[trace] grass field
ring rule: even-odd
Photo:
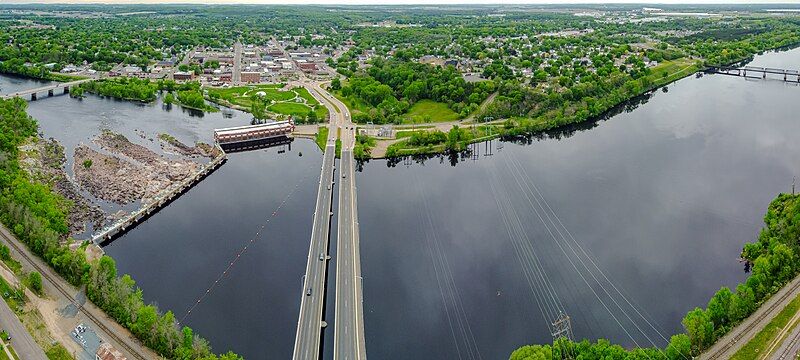
[[[445,122],[458,120],[460,116],[448,107],[447,104],[441,103],[426,99],[417,102],[409,109],[408,113],[403,116],[403,123],[420,123],[441,122]]]
[[[276,114],[304,117],[314,108],[318,119],[322,121],[328,117],[328,109],[320,104],[305,88],[300,87],[296,87],[289,90],[279,90],[285,86],[282,84],[268,84],[262,85],[242,86],[223,89],[209,89],[209,93],[217,96],[221,99],[233,105],[238,105],[248,110],[252,104],[251,97],[261,92],[265,98],[273,102],[267,109],[267,110]]]
[[[267,110],[277,113],[296,116],[304,116],[311,110],[307,105],[300,103],[296,103],[287,102],[283,103],[276,103],[271,105],[267,107]]]
[[[793,300],[752,339],[739,350],[731,359],[734,360],[744,360],[757,359],[763,356],[762,352],[767,350],[771,343],[794,315],[800,310],[800,295]],[[793,324],[795,327],[797,324]]]
[[[320,126],[316,135],[315,141],[319,148],[324,151],[329,130],[328,128],[324,126]]]
[[[700,68],[695,61],[688,58],[680,58],[674,60],[662,62],[651,69],[651,73],[647,76],[655,86],[660,86],[692,74]]]

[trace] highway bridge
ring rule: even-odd
[[[359,249],[359,232],[357,212],[357,198],[356,194],[353,149],[353,142],[354,135],[349,135],[347,141],[343,140],[340,164],[341,177],[339,187],[336,287],[336,303],[334,337],[334,359],[348,360],[357,359],[366,359],[363,317],[363,293]],[[347,130],[342,132],[354,132],[355,130]]]
[[[326,325],[323,318],[324,303],[326,294],[325,289],[327,274],[329,238],[332,212],[333,182],[335,167],[335,144],[337,132],[331,125],[324,152],[315,211],[306,268],[301,296],[301,303],[293,355],[294,360],[319,359],[322,346],[321,339],[322,331]]]
[[[37,88],[32,89],[24,90],[18,92],[0,95],[3,99],[7,99],[19,96],[22,97],[30,95],[30,100],[37,100],[37,94],[47,92],[48,96],[54,96],[56,90],[60,88],[63,89],[63,93],[65,94],[69,92],[70,87],[80,84],[96,80],[89,78],[63,83],[58,83]]]
[[[326,325],[323,314],[325,294],[324,290],[328,256],[328,239],[330,228],[331,204],[335,146],[337,133],[341,133],[342,148],[339,170],[339,199],[338,207],[336,292],[335,303],[334,342],[334,360],[366,359],[363,318],[363,298],[359,249],[359,234],[353,148],[355,141],[356,130],[346,106],[322,88],[320,83],[303,84],[318,101],[328,108],[331,115],[326,145],[309,252],[293,359],[319,359],[323,345],[321,341],[322,329]]]

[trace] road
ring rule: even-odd
[[[352,142],[346,146],[343,141],[340,165],[339,203],[337,247],[336,300],[334,343],[334,359],[348,360],[355,359],[366,359],[363,318],[363,299],[359,244],[359,235],[355,181],[354,160],[352,149]],[[344,132],[352,132],[355,130],[345,130]]]
[[[0,327],[12,336],[10,343],[21,359],[46,360],[47,358],[44,352],[35,341],[21,322],[5,301],[0,301]]]
[[[332,212],[333,182],[335,166],[335,142],[337,135],[336,129],[331,124],[324,153],[312,230],[311,238],[303,284],[301,305],[293,354],[293,359],[300,360],[318,359],[321,348],[321,333],[324,326],[323,317],[323,309],[325,298],[325,287],[327,272],[329,238]]]
[[[232,77],[232,81],[233,85],[239,85],[241,82],[241,66],[242,52],[243,50],[241,42],[237,41],[234,45],[234,60]]]
[[[353,148],[355,144],[356,128],[352,121],[347,107],[323,88],[321,83],[315,82],[310,85],[320,101],[329,109],[332,116],[331,121],[339,126],[341,133],[342,148],[341,153],[339,187],[336,285],[334,335],[334,360],[366,359],[363,318],[363,293],[360,261],[359,234]]]
[[[751,315],[721,338],[709,349],[700,355],[699,359],[729,359],[743,346],[747,343],[776,316],[785,308],[787,304],[800,295],[800,276],[795,278],[765,302]]]
[[[174,74],[177,70],[178,72],[181,65],[189,65],[190,62],[192,58],[195,54],[196,53],[196,49],[191,49],[193,50],[188,51],[182,59],[171,68],[168,75],[168,79],[173,80],[174,80]]]
[[[69,87],[80,84],[95,80],[96,79],[91,78],[87,78],[89,79],[84,79],[61,83],[57,83],[37,88],[19,91],[15,93],[0,95],[0,98],[6,99],[11,98],[17,96],[22,96],[29,95],[34,93],[45,92],[49,90],[54,90],[61,89],[65,87]]]
[[[39,258],[30,252],[27,247],[12,235],[8,229],[0,224],[0,242],[10,247],[12,256],[22,264],[25,271],[38,271],[42,276],[43,290],[61,304],[78,304],[78,313],[74,318],[75,324],[84,323],[93,329],[107,342],[120,351],[129,359],[155,359],[159,358],[153,351],[147,348],[134,338],[130,332],[117,323],[92,303],[88,302],[82,305],[76,301],[77,290],[69,284]]]

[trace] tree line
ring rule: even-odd
[[[356,72],[349,78],[347,83],[339,88],[338,82],[332,84],[333,90],[338,90],[341,95],[366,106],[369,110],[352,115],[354,120],[361,123],[371,121],[375,123],[399,123],[402,117],[415,102],[424,99],[445,103],[454,111],[464,117],[477,109],[481,103],[496,90],[492,81],[474,82],[466,82],[460,72],[451,66],[434,66],[405,60],[377,58],[373,60],[368,70]]]
[[[698,307],[688,312],[681,322],[686,332],[672,336],[668,345],[663,351],[655,348],[626,350],[617,345],[612,345],[606,340],[600,340],[596,343],[591,343],[586,340],[576,343],[561,339],[553,344],[524,346],[511,353],[510,360],[550,359],[561,358],[567,348],[572,358],[601,359],[667,359],[671,360],[688,359],[698,356],[754,312],[762,304],[800,273],[800,194],[779,194],[770,204],[764,218],[764,226],[755,242],[745,244],[741,256],[745,261],[745,269],[751,273],[744,283],[737,284],[735,291],[723,286],[709,301],[705,308]]]
[[[52,267],[59,275],[75,286],[86,286],[88,298],[130,331],[144,343],[162,356],[172,359],[237,360],[239,356],[230,352],[220,356],[213,354],[207,341],[196,335],[187,327],[180,328],[171,312],[162,314],[155,305],[145,305],[141,291],[129,276],[118,277],[115,263],[107,256],[88,263],[85,254],[85,244],[74,251],[66,245],[73,240],[66,238],[68,232],[67,219],[72,203],[54,192],[49,186],[32,181],[18,164],[19,146],[29,137],[36,136],[38,125],[26,112],[27,103],[19,98],[0,100],[0,220],[9,227],[15,236]]]

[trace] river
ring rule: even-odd
[[[659,344],[681,329],[680,320],[688,310],[705,304],[719,286],[733,286],[746,277],[737,258],[744,243],[756,239],[767,204],[777,193],[791,191],[792,177],[800,174],[799,86],[772,80],[754,81],[732,76],[708,75],[683,79],[604,120],[525,143],[493,142],[490,157],[482,143],[476,156],[459,160],[455,166],[446,158],[406,162],[369,161],[357,175],[367,351],[372,359],[505,358],[520,345],[550,341],[548,306],[539,304],[554,300],[569,315],[575,338],[608,338],[625,346]],[[217,351],[233,350],[252,360],[291,357],[321,157],[311,140],[295,140],[290,151],[264,150],[232,154],[224,166],[163,210],[104,249],[116,259],[121,272],[132,274],[148,300],[174,312],[179,320],[201,298],[184,323],[209,339]],[[102,114],[118,128],[147,126],[151,133],[161,126],[189,141],[203,138],[215,125],[231,123],[222,114],[196,118],[180,111],[89,97],[81,101],[62,97],[31,102],[30,113],[41,121],[45,135],[66,131],[84,140],[86,133],[53,125],[67,117],[72,125]],[[800,49],[757,56],[752,65],[791,68],[800,61]],[[326,321],[334,322],[333,306],[329,302]],[[332,344],[332,325],[326,331],[326,344]],[[219,276],[219,284],[202,298]],[[238,262],[223,274],[239,253]]]

